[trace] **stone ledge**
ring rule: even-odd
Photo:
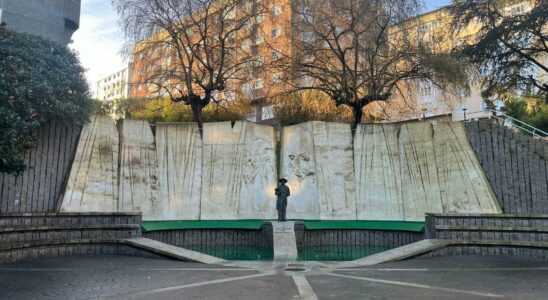
[[[438,219],[442,219],[465,218],[484,218],[505,219],[510,219],[508,218],[515,219],[548,219],[548,214],[435,214],[427,213],[426,216],[431,217]]]
[[[85,244],[123,244],[125,239],[75,239],[71,240],[61,240],[39,241],[28,242],[16,243],[11,243],[8,245],[0,245],[0,252],[10,251],[17,250],[34,248],[48,246],[66,245]]]
[[[477,231],[482,232],[480,231],[491,232],[495,231],[504,232],[515,232],[519,233],[524,232],[529,232],[548,233],[548,228],[528,227],[508,227],[486,226],[459,226],[439,225],[435,225],[435,229],[439,231],[452,231],[456,232],[463,231]]]
[[[79,224],[77,225],[55,226],[21,226],[2,228],[0,226],[0,234],[5,233],[19,232],[46,231],[57,231],[64,230],[68,231],[75,230],[87,230],[85,229],[94,230],[98,229],[111,230],[138,229],[140,229],[140,224],[105,224],[87,225],[83,225]]]
[[[1,214],[0,218],[9,217],[7,218],[16,217],[59,217],[69,217],[74,216],[79,217],[83,216],[98,217],[112,217],[119,216],[123,217],[130,216],[142,216],[142,212],[114,212],[110,213],[106,212],[46,212],[42,213],[15,213]]]
[[[450,240],[450,245],[461,246],[459,245],[472,246],[506,246],[517,247],[538,248],[548,248],[548,242],[542,242],[522,241],[518,240],[518,241],[494,240]]]

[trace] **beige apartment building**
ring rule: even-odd
[[[237,42],[251,55],[255,57],[257,62],[251,66],[250,75],[247,79],[231,82],[227,90],[230,95],[227,99],[249,99],[256,109],[256,122],[274,123],[274,117],[271,100],[274,96],[286,94],[292,90],[278,79],[283,75],[270,66],[283,55],[291,56],[294,40],[302,38],[291,28],[292,20],[295,16],[291,0],[255,0],[266,6],[265,13],[257,16],[250,34],[243,35]],[[479,118],[489,116],[476,77],[471,82],[471,92],[467,95],[442,90],[430,84],[409,83],[409,95],[404,98],[396,97],[386,102],[371,103],[365,110],[383,122],[395,122],[427,118],[450,118],[454,120],[462,120],[466,113],[469,118]],[[456,34],[451,32],[452,17],[450,13],[450,5],[413,18],[397,26],[406,26],[415,39],[419,40],[436,52],[448,52],[464,43],[473,42],[480,25],[474,24]],[[144,47],[135,47],[131,93],[132,97],[154,97],[161,96],[156,90],[140,82],[150,66],[147,57],[162,55]],[[504,10],[509,14],[524,13],[531,9],[529,1],[522,1],[509,6]],[[391,34],[398,34],[398,27],[391,28]],[[169,64],[169,55],[163,60],[154,59]]]

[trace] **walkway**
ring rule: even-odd
[[[548,261],[543,261],[513,257],[445,257],[430,259],[418,259],[359,268],[333,269],[327,264],[298,262],[294,263],[249,263],[244,267],[219,266],[167,260],[117,256],[84,257],[51,258],[0,266],[0,299],[244,299],[278,299],[282,300],[301,299],[546,299],[548,292]],[[304,272],[291,271],[299,268]]]

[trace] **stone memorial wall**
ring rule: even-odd
[[[202,140],[200,136],[198,126],[194,123],[159,123],[156,127],[156,143],[159,171],[159,178],[160,196],[165,206],[165,219],[170,220],[198,220],[200,217],[200,205],[202,181]]]
[[[66,187],[61,208],[61,212],[114,212],[119,211],[118,201],[119,147],[119,134],[115,124],[111,118],[104,116],[93,116],[90,123],[83,126],[75,156]]]
[[[440,122],[434,126],[427,122],[414,123],[378,125],[363,125],[358,127],[355,138],[354,149],[357,192],[357,218],[367,220],[424,220],[424,213],[469,213],[473,212],[494,213],[501,213],[496,199],[476,157],[466,139],[464,128],[460,122]]]
[[[315,121],[287,127],[282,130],[281,171],[282,177],[287,178],[292,194],[288,202],[287,216],[291,219],[320,219],[324,220],[349,219],[356,219],[356,211],[355,190],[352,147],[352,135],[350,126],[346,124],[321,122]]]
[[[83,130],[62,206],[62,211],[98,211],[109,212],[142,211],[144,220],[189,220],[276,219],[274,190],[278,179],[278,163],[281,176],[287,179],[291,192],[288,203],[287,217],[291,219],[332,220],[424,220],[425,213],[500,213],[496,199],[476,157],[467,140],[462,123],[438,123],[434,125],[424,122],[359,126],[353,138],[350,125],[324,122],[309,122],[283,128],[278,162],[276,132],[273,127],[244,121],[235,122],[205,123],[202,139],[195,123],[157,123],[155,140],[147,122],[125,120],[119,135],[113,120],[96,116]]]

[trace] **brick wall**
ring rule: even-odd
[[[489,120],[482,120],[478,122],[470,122],[466,123],[468,139],[478,158],[504,212],[509,213],[527,213],[548,214],[548,142],[544,140],[534,139],[521,133],[514,132]]]

